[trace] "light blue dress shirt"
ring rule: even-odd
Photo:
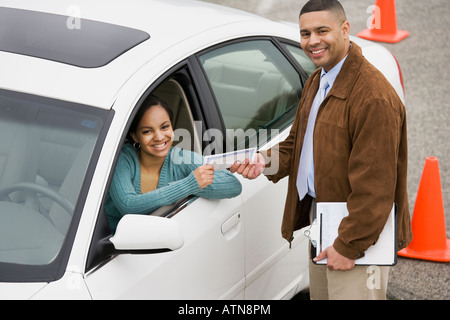
[[[299,171],[297,179],[297,187],[300,201],[302,200],[306,194],[308,194],[315,199],[314,176],[313,145],[313,135],[317,114],[320,107],[327,94],[331,89],[347,57],[347,56],[339,62],[336,66],[331,69],[328,73],[322,68],[320,86],[312,105],[309,117],[301,154],[300,158]]]

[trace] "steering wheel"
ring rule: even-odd
[[[11,201],[11,199],[7,196],[13,192],[20,191],[25,192],[25,205],[33,208],[34,200],[37,199],[37,195],[41,194],[47,197],[56,202],[65,210],[71,215],[74,211],[75,207],[69,200],[65,198],[60,194],[44,186],[35,183],[27,182],[22,182],[3,188],[0,192],[0,200],[4,200]]]

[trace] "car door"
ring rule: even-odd
[[[199,55],[199,60],[204,69],[222,116],[226,133],[226,140],[224,148],[228,151],[253,147],[267,149],[286,138],[296,112],[304,83],[308,74],[301,69],[293,54],[282,51],[285,44],[269,38],[250,38],[232,42],[207,50]],[[295,289],[298,283],[307,281],[307,258],[306,239],[301,235],[290,250],[287,242],[281,236],[281,224],[287,188],[287,178],[282,179],[276,185],[261,176],[254,181],[242,179],[245,216],[246,291],[245,299],[282,298],[290,291]],[[300,49],[299,55],[306,59]]]
[[[180,227],[183,239],[182,247],[174,251],[132,252],[122,253],[109,250],[111,254],[101,252],[108,251],[107,247],[98,245],[111,236],[106,231],[104,209],[100,212],[88,261],[87,285],[93,299],[242,299],[245,285],[244,262],[244,215],[241,195],[231,199],[211,200],[200,198],[188,199],[181,204],[168,210],[171,219],[177,222]],[[191,149],[196,150],[202,143],[201,139],[206,127],[201,128],[201,124],[206,122],[199,111],[202,106],[202,98],[197,95],[200,90],[195,88],[195,81],[191,78],[188,63],[184,62],[175,67],[147,90],[146,95],[151,93],[167,101],[174,112],[175,145],[179,143],[181,148],[193,144]]]

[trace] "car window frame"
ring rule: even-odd
[[[306,81],[312,73],[307,72],[305,69],[293,55],[287,46],[290,46],[295,47],[299,49],[304,52],[304,51],[301,47],[300,43],[291,40],[285,39],[276,39],[280,46],[286,54],[286,57],[288,57],[293,65],[297,66],[296,67],[302,74],[304,81],[302,84],[304,86],[306,82]],[[305,56],[307,58],[306,53]],[[312,65],[312,60],[311,63]]]
[[[202,106],[211,105],[212,101],[212,96],[207,90],[203,90],[205,83],[203,78],[196,76],[198,70],[196,65],[192,63],[192,55],[170,68],[160,76],[157,80],[153,81],[140,97],[134,106],[121,135],[120,141],[116,150],[115,155],[102,199],[95,226],[88,252],[85,265],[85,273],[91,273],[98,269],[119,254],[128,253],[124,251],[117,251],[109,240],[112,235],[107,218],[105,210],[105,204],[122,146],[126,139],[127,133],[138,110],[147,97],[152,94],[155,89],[164,82],[170,79],[174,79],[180,84],[186,95],[193,117],[195,121],[203,121],[202,132],[197,133],[202,137],[208,125],[212,126],[219,121],[214,115],[214,112],[206,112]],[[183,199],[171,206],[160,208],[158,215],[170,218],[177,214],[197,198],[189,196]],[[138,254],[152,254],[161,253],[161,250],[144,250],[139,252],[134,251],[131,253]],[[202,152],[205,145],[202,138]]]

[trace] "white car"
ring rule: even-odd
[[[214,200],[191,198],[148,215],[130,215],[120,221],[116,234],[111,234],[104,211],[104,204],[117,159],[133,116],[145,98],[151,93],[167,101],[175,113],[174,124],[179,145],[205,154],[219,153],[253,147],[266,149],[283,140],[288,134],[305,81],[314,68],[300,48],[298,26],[272,21],[244,12],[202,2],[183,0],[83,0],[71,1],[49,0],[0,0],[0,299],[288,299],[308,287],[308,239],[298,230],[291,245],[281,237],[280,229],[287,187],[287,178],[275,185],[262,176],[250,182],[237,175],[242,184],[242,194],[232,199]],[[394,57],[380,45],[358,39],[352,39],[362,46],[367,57],[384,73],[404,99],[400,71]]]

